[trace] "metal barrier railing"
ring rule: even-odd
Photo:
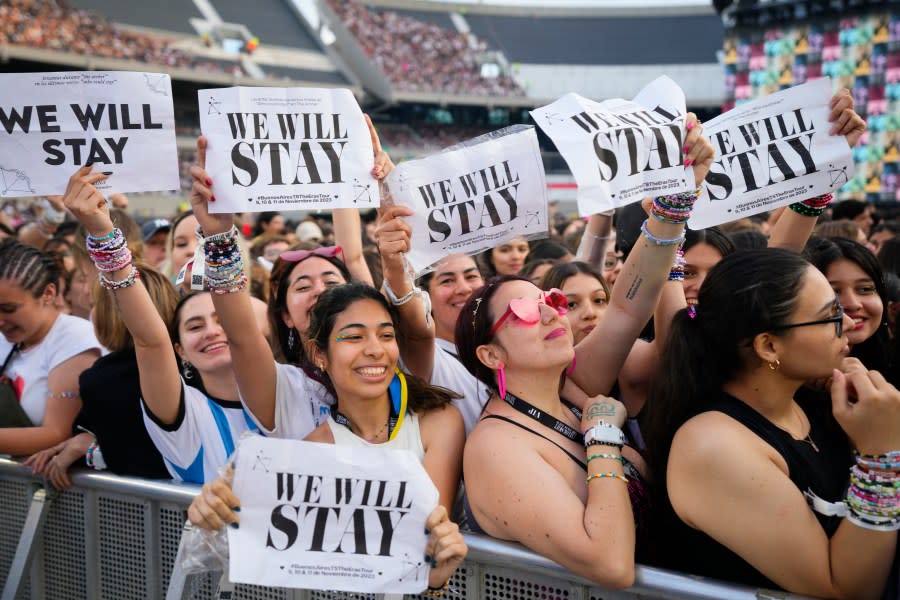
[[[188,506],[199,489],[196,485],[138,479],[85,471],[72,473],[74,488],[60,493],[47,487],[18,462],[0,458],[0,582],[5,581],[1,600],[103,598],[122,600],[173,597],[212,600],[216,595],[218,574],[174,578],[170,587]],[[468,533],[469,555],[450,583],[460,600],[620,600],[646,598],[725,600],[757,600],[763,598],[801,600],[800,596],[754,589],[638,565],[635,586],[625,591],[604,590],[520,546]],[[336,597],[362,600],[363,595],[238,585],[232,597],[251,600],[323,600]]]

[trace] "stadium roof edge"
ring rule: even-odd
[[[365,0],[365,4],[383,8],[436,12],[461,12],[505,16],[564,17],[586,16],[591,17],[619,17],[709,15],[717,14],[711,2],[701,5],[649,5],[638,1],[633,7],[611,6],[580,7],[574,6],[540,6],[528,5],[516,6],[479,3],[472,4],[448,1],[396,0]]]
[[[91,71],[105,70],[167,73],[175,80],[212,84],[226,86],[246,86],[261,87],[265,86],[290,87],[337,87],[349,89],[359,100],[365,95],[361,86],[347,85],[335,85],[324,82],[281,79],[258,79],[227,74],[190,69],[168,68],[164,66],[137,61],[114,59],[6,44],[0,44],[0,63],[5,63],[11,60],[21,60],[54,65],[77,67]]]

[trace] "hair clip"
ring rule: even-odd
[[[473,311],[472,324],[473,330],[475,327],[476,319],[478,310],[483,299],[482,297],[475,298],[475,303]]]

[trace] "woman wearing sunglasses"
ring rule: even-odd
[[[659,563],[677,570],[815,597],[868,599],[880,597],[894,557],[900,518],[900,393],[879,374],[860,367],[842,374],[838,369],[849,352],[848,334],[855,322],[843,311],[827,278],[792,251],[763,248],[729,255],[712,268],[698,294],[699,305],[680,311],[673,322],[659,377],[648,403],[647,441],[659,496],[654,505],[661,519]],[[802,387],[806,380],[833,377],[830,400]]]
[[[637,525],[642,534],[647,514],[640,456],[631,448],[621,428],[626,417],[623,404],[607,396],[639,332],[650,317],[675,259],[676,246],[683,238],[684,224],[696,195],[689,193],[653,199],[653,208],[613,290],[606,316],[575,348],[565,295],[556,290],[544,292],[530,282],[517,277],[496,279],[471,296],[457,320],[456,341],[461,361],[474,376],[495,391],[469,438],[464,452],[464,475],[471,525],[494,537],[519,542],[576,573],[608,588],[624,588],[633,584]],[[694,164],[695,186],[702,182],[711,162],[712,148],[702,136],[695,117],[688,116],[685,164]],[[568,374],[590,397],[581,410],[563,403],[559,394],[561,378]]]
[[[202,136],[198,141],[198,164],[191,168],[193,183],[190,201],[203,233],[208,285],[213,291],[216,310],[229,339],[235,374],[243,402],[263,432],[285,438],[301,439],[324,421],[334,399],[324,384],[321,372],[310,363],[305,352],[311,312],[323,291],[355,279],[371,285],[371,276],[362,255],[359,216],[357,209],[335,209],[335,236],[349,251],[350,259],[345,263],[341,246],[291,250],[281,253],[271,272],[268,313],[273,343],[271,347],[258,328],[252,326],[252,310],[235,229],[230,214],[210,214],[207,203],[215,201],[212,181],[205,169],[206,139]],[[372,175],[376,180],[385,177],[392,167],[390,160],[381,149],[376,132],[366,117],[376,154]]]

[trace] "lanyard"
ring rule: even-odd
[[[388,425],[389,436],[387,441],[392,441],[397,435],[402,425],[407,410],[408,398],[407,382],[404,374],[397,368],[388,390],[391,401]],[[337,403],[331,406],[331,415],[335,422],[352,430],[351,427],[351,421],[343,414],[339,411]]]
[[[567,424],[544,412],[527,402],[517,397],[511,393],[507,392],[504,400],[517,411],[542,424],[547,427],[560,433],[568,439],[574,441],[583,439],[582,434]]]

